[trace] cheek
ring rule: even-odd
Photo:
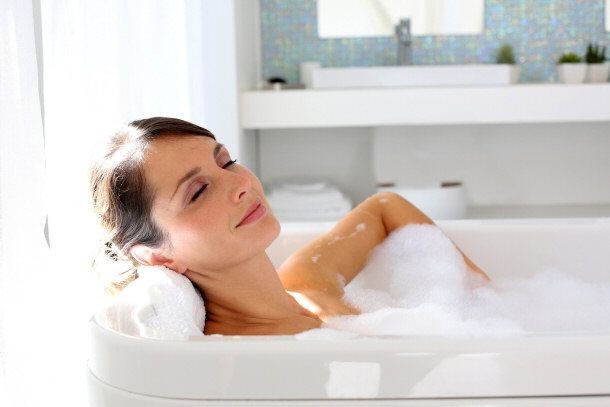
[[[176,255],[186,255],[189,253],[205,251],[209,246],[214,244],[215,241],[219,240],[219,219],[214,217],[189,217],[181,219],[179,222],[174,222],[167,230],[173,248]]]
[[[184,264],[190,269],[195,270],[201,268],[216,268],[222,266],[230,256],[232,249],[230,243],[224,236],[209,225],[207,227],[198,228],[190,227],[180,230],[175,230],[170,235],[170,239],[172,243],[174,259],[178,262]]]
[[[215,241],[222,240],[223,233],[226,233],[226,220],[220,216],[201,216],[190,220],[186,220],[181,226],[178,233],[182,244],[188,244],[188,242],[198,242],[198,244],[206,243],[213,244]]]

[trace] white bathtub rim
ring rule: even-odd
[[[377,363],[382,376],[390,378],[389,383],[382,382],[375,396],[381,398],[496,397],[610,394],[610,383],[601,377],[610,377],[610,335],[531,337],[483,339],[427,338],[385,338],[373,337],[332,340],[302,340],[287,336],[230,337],[214,336],[199,337],[183,342],[133,338],[107,330],[91,320],[93,345],[89,365],[92,374],[113,387],[150,396],[199,399],[331,399],[326,386],[332,376],[333,364],[337,363],[366,369]],[[587,367],[573,372],[567,368],[575,364]],[[402,375],[409,376],[398,384],[395,378]],[[255,386],[251,382],[252,376],[260,380]],[[450,376],[461,383],[447,382]],[[488,380],[483,388],[479,382]]]

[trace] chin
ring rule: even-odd
[[[265,239],[266,241],[265,249],[279,236],[281,229],[280,223],[275,216],[271,210],[269,209],[265,220],[269,223],[269,239]]]
[[[271,244],[279,235],[281,228],[280,222],[277,219],[264,194],[260,194],[261,200],[266,209],[266,213],[263,219],[260,219],[265,222],[265,227],[271,229],[270,234],[272,236],[267,244],[267,246]]]

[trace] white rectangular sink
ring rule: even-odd
[[[518,82],[519,74],[519,67],[515,65],[499,64],[474,64],[470,65],[421,65],[399,66],[355,67],[333,68],[323,68],[312,70],[312,88],[317,89],[342,88],[368,88],[401,87],[459,86],[474,85],[506,85]]]

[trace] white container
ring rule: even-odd
[[[587,64],[587,72],[585,82],[590,83],[602,83],[607,82],[610,75],[610,62],[605,62],[603,63]]]
[[[409,201],[433,220],[456,219],[460,219],[465,216],[467,209],[467,194],[464,186],[460,184],[459,185],[439,186],[424,188],[378,187],[378,192],[388,191],[396,193]]]
[[[314,70],[321,69],[321,62],[309,61],[307,62],[302,62],[300,65],[300,82],[307,88],[312,88],[312,82],[313,74]]]
[[[515,84],[519,82],[521,71],[521,67],[517,65],[510,65],[509,68],[509,83],[511,84]]]
[[[563,63],[557,65],[557,72],[559,81],[566,84],[579,84],[584,82],[587,71],[587,63]]]
[[[485,338],[415,337],[377,337],[326,340],[320,339],[297,339],[293,336],[212,336],[192,338],[188,341],[164,341],[138,338],[107,329],[94,318],[90,322],[91,351],[88,363],[88,376],[91,406],[135,407],[150,406],[345,406],[507,406],[598,406],[610,404],[610,332],[581,332],[577,334],[538,334]],[[444,221],[438,224],[458,246],[493,279],[508,275],[530,276],[542,265],[554,266],[592,283],[610,280],[610,218],[597,219],[493,220]],[[267,251],[276,267],[293,251],[329,230],[332,224],[283,224],[281,235]]]

